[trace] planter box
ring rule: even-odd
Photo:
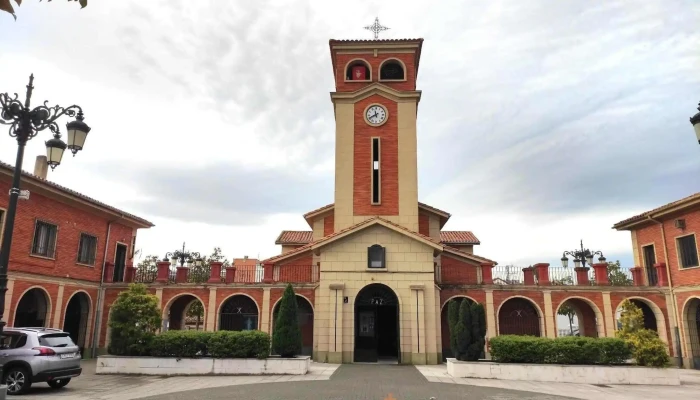
[[[172,358],[145,357],[105,356],[99,356],[97,360],[96,374],[127,374],[172,376],[177,375],[303,375],[307,373],[310,365],[310,357],[306,356],[294,358],[279,358],[273,357],[261,360],[257,359]]]
[[[546,364],[528,364],[500,363],[484,361],[472,362],[457,361],[453,358],[447,358],[447,371],[450,376],[457,378],[499,379],[525,381],[600,384],[634,384],[657,385],[680,385],[680,377],[678,369],[672,368],[656,368],[633,366],[564,365]]]

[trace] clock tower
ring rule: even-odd
[[[375,216],[379,216],[415,232],[419,230],[417,182],[417,141],[416,130],[417,108],[421,93],[415,89],[422,42],[422,38],[396,40],[330,40],[330,46],[336,90],[330,94],[334,105],[336,126],[335,204],[334,231],[336,232]]]

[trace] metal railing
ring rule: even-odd
[[[285,265],[281,266],[275,266],[273,270],[273,282],[296,283],[311,283],[318,282],[320,277],[319,266],[317,265]]]
[[[139,268],[135,270],[134,281],[136,283],[150,283],[155,282],[157,275],[157,269],[143,269]]]
[[[503,285],[520,285],[524,284],[524,278],[523,267],[519,266],[507,265],[502,266],[496,266],[492,268],[492,279],[494,284]]]

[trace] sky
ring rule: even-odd
[[[76,3],[26,1],[16,9],[18,19],[0,13],[0,92],[23,93],[30,73],[36,74],[33,104],[81,105],[91,130],[84,150],[74,158],[68,154],[48,179],[156,223],[156,227],[138,233],[137,248],[144,254],[164,255],[186,243],[188,249],[208,254],[217,245],[228,258],[245,256],[265,258],[281,252],[273,242],[282,229],[309,230],[301,214],[333,202],[335,127],[330,93],[334,90],[328,39],[371,39],[371,33],[363,29],[378,17],[389,29],[381,38],[425,38],[417,85],[423,93],[418,112],[419,200],[453,214],[445,230],[472,230],[482,242],[474,252],[503,264],[559,263],[562,252],[583,244],[628,267],[633,265],[630,235],[610,228],[621,220],[699,191],[700,151],[689,120],[700,100],[700,1],[672,0],[583,2],[527,1],[360,1],[347,2],[309,1],[120,0],[92,2],[82,11]],[[45,153],[43,142],[51,137],[45,131],[28,145],[24,168],[32,172],[35,156]],[[16,147],[11,138],[0,136],[0,160],[13,163]]]

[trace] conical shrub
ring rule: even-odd
[[[290,283],[287,285],[280,303],[280,308],[274,326],[272,345],[274,352],[282,357],[288,358],[296,356],[301,352],[302,346],[302,336],[300,327],[298,321],[298,314],[296,298],[294,291]]]

